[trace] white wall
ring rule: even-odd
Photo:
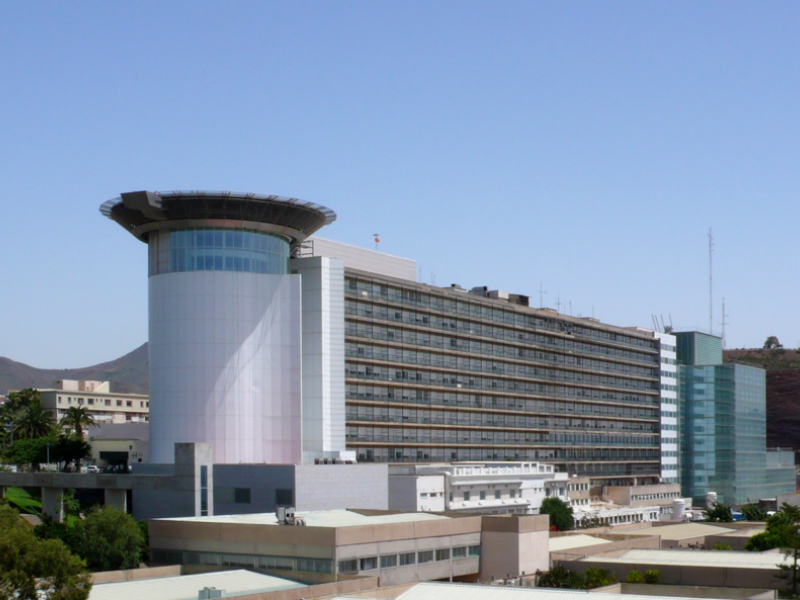
[[[342,260],[320,257],[291,260],[290,269],[302,277],[302,364],[303,428],[303,462],[312,462],[316,458],[335,458],[340,453],[345,451],[345,417],[344,268]]]
[[[315,237],[309,238],[313,244],[314,256],[322,256],[342,259],[345,267],[367,271],[378,274],[413,281],[417,281],[417,268],[416,261],[337,242]]]
[[[261,463],[293,464],[301,461],[301,414],[300,277],[295,275],[270,275],[240,272],[198,271],[162,274],[149,277],[150,427],[150,458],[153,463],[172,463],[175,442],[200,442],[214,444],[214,464]]]
[[[343,509],[347,508],[388,510],[388,465],[375,463],[365,464],[337,464],[319,465],[311,464],[297,465],[295,469],[295,497],[296,509],[304,511]]]

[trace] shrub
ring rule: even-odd
[[[611,571],[604,568],[592,566],[588,569],[584,579],[584,583],[585,589],[592,589],[609,585],[616,583],[616,575]]]
[[[559,565],[540,576],[537,583],[537,587],[567,589],[584,589],[585,583],[582,576],[567,569],[563,565]]]
[[[658,569],[652,570],[646,570],[644,576],[644,583],[649,584],[658,584],[660,577],[660,573]]]
[[[628,573],[625,583],[638,584],[643,582],[643,578],[640,572],[636,570],[633,570]]]

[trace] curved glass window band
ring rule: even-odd
[[[248,272],[270,274],[288,274],[289,246],[287,241],[279,237],[265,233],[237,230],[205,228],[171,231],[169,238],[169,263],[167,271],[160,268],[158,272],[213,271]]]

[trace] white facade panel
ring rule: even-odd
[[[156,275],[149,278],[150,403],[151,407],[150,459],[155,463],[172,463],[175,442],[196,442],[213,444],[215,464],[259,463],[293,464],[301,461],[302,418],[301,399],[301,308],[300,277],[239,272],[195,271]]]
[[[345,450],[345,421],[344,266],[342,260],[323,257],[292,259],[290,269],[302,277],[302,355],[303,399],[303,462],[311,462],[316,458],[339,458]]]
[[[309,239],[313,245],[314,256],[321,256],[341,259],[346,267],[371,272],[381,275],[413,281],[417,281],[417,268],[416,261],[387,254],[321,238],[314,237]]]

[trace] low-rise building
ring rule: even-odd
[[[41,393],[43,407],[54,413],[56,420],[60,421],[69,407],[83,407],[89,412],[98,424],[116,423],[149,422],[149,397],[143,394],[111,393],[111,382],[63,380],[56,382],[56,388],[37,389]]]
[[[578,478],[570,478],[566,472],[558,472],[553,465],[535,462],[466,462],[410,465],[392,465],[389,469],[389,509],[411,511],[448,511],[481,514],[538,514],[542,501],[548,497],[556,497],[569,503],[572,487],[579,488]],[[588,477],[580,480],[581,486],[588,493]]]
[[[380,576],[381,586],[441,579],[476,581],[533,573],[538,569],[547,570],[549,560],[549,520],[547,516],[489,515],[448,516],[442,514],[360,510],[341,510],[298,512],[288,509],[276,513],[149,520],[151,562],[156,565],[177,564],[198,572],[231,568],[245,568],[284,576],[308,583],[320,583],[350,579],[357,576]]]

